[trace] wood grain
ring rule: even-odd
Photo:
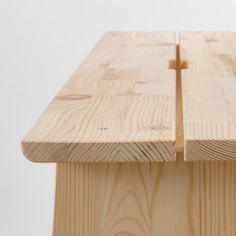
[[[185,163],[180,158],[177,162],[153,163],[119,163],[57,164],[57,182],[55,212],[54,227],[54,236],[126,236],[174,236],[178,235],[185,236],[196,236],[200,234],[199,185],[199,167],[198,163]]]
[[[200,198],[199,196],[200,204],[200,230],[201,228],[200,236],[232,236],[236,235],[236,170],[236,161],[204,161],[199,163],[199,184]]]
[[[169,68],[170,61],[176,58],[175,33],[108,32],[100,41],[51,103],[24,139],[22,143],[23,152],[30,160],[38,162],[96,162],[111,161],[115,162],[138,161],[175,161],[176,126],[175,93],[175,70]]]
[[[182,33],[180,39],[180,47],[175,45],[175,34],[168,33],[109,32],[104,36],[68,82],[57,95],[22,142],[23,151],[30,160],[41,162],[69,162],[57,164],[56,189],[53,236],[236,236],[236,161],[236,144],[236,33]],[[177,154],[176,162],[156,162],[159,161],[174,161]],[[185,160],[196,160],[191,163]]]
[[[236,236],[236,230],[236,163],[231,161],[185,162],[179,153],[176,162],[154,163],[119,163],[75,164],[57,164],[57,181],[54,226],[53,236],[112,236],[117,235],[126,236],[174,236],[178,235],[185,236]]]
[[[183,121],[184,125],[184,151],[186,160],[236,160],[236,66],[236,33],[228,33],[181,33],[180,39],[181,59],[188,60],[188,68],[182,71],[182,81],[183,105],[184,117]]]

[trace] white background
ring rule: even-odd
[[[105,31],[110,30],[157,31],[236,31],[236,1],[230,0],[198,0],[194,1],[188,0],[155,0],[151,1],[136,0],[21,0],[0,0],[0,134],[0,236],[51,236],[52,227],[55,175],[55,164],[34,164],[25,159],[21,152],[20,141],[45,107]]]

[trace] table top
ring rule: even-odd
[[[161,161],[175,161],[177,152],[184,152],[184,160],[236,160],[236,33],[230,32],[202,32],[182,33],[178,34],[179,40],[179,46],[176,42],[176,34],[172,32],[107,32],[52,101],[22,142],[22,149],[28,159],[38,162],[98,162]]]
[[[99,41],[96,46],[49,105],[23,140],[22,145],[23,152],[28,159],[37,162],[105,162],[148,161],[174,161],[176,153],[176,72],[171,66],[176,58],[176,33],[166,32],[108,32]]]
[[[184,146],[185,150],[184,154],[186,160],[236,160],[236,32],[219,32],[217,33],[180,33],[180,49],[181,59],[188,61],[188,69],[182,71],[182,77],[183,115],[184,134],[185,144]]]

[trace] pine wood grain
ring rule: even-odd
[[[119,163],[75,164],[57,164],[57,180],[55,210],[54,227],[53,236],[112,236],[116,235],[155,236],[174,236],[178,235],[185,236],[236,236],[236,185],[236,163],[231,161],[225,161],[185,162],[178,152],[177,162],[153,163]]]
[[[186,160],[236,160],[236,45],[236,33],[228,33],[181,33],[180,39],[181,59],[188,60],[188,68],[182,71],[182,80],[183,106],[184,116],[183,120],[184,126],[184,148]]]
[[[200,198],[199,196],[200,204],[200,236],[232,236],[236,235],[236,170],[236,161],[205,161],[199,163],[199,184]]]
[[[129,236],[133,235],[138,236],[174,236],[178,235],[185,236],[196,236],[200,235],[199,184],[199,167],[198,163],[186,163],[181,159],[175,162],[155,163],[121,163],[57,164],[57,182],[54,227],[54,236],[119,236]]]
[[[108,32],[100,41],[51,103],[24,139],[22,143],[23,152],[30,160],[38,162],[93,162],[112,161],[116,162],[135,161],[175,161],[176,121],[175,98],[175,70],[169,68],[169,62],[176,59],[175,38],[175,33]]]

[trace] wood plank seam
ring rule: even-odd
[[[185,152],[184,151],[184,140],[183,121],[183,116],[182,97],[182,70],[187,69],[188,67],[188,61],[181,58],[180,46],[178,43],[176,46],[176,60],[171,62],[171,68],[175,69],[176,71],[176,152],[181,153]]]

